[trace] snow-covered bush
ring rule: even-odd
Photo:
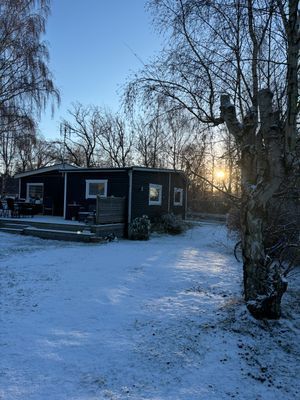
[[[134,240],[148,240],[150,235],[151,225],[149,218],[145,215],[141,216],[143,217],[138,217],[133,220],[129,225],[128,232],[129,239]]]
[[[161,217],[156,225],[156,230],[167,233],[176,235],[177,234],[183,233],[188,227],[188,226],[182,219],[171,213],[167,214],[166,214]]]

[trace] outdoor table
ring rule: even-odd
[[[37,213],[37,211],[34,204],[28,202],[20,201],[21,202],[16,202],[15,205],[17,209],[19,216],[32,216]]]
[[[69,215],[70,219],[71,219],[74,220],[72,219],[78,220],[78,214],[81,207],[81,205],[74,203],[76,204],[68,204],[69,211]]]

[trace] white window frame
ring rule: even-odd
[[[90,180],[86,180],[86,193],[85,195],[86,199],[96,199],[97,197],[97,195],[91,195],[89,192],[89,186],[91,183],[96,184],[104,184],[104,194],[99,196],[102,197],[107,197],[107,180],[102,180],[88,179]]]
[[[29,187],[32,186],[42,186],[43,188],[43,196],[41,200],[43,201],[44,193],[44,183],[37,183],[31,182],[26,184],[26,201],[28,202],[30,201],[29,192]]]
[[[182,206],[183,204],[183,190],[182,188],[178,188],[174,187],[174,196],[173,200],[174,206]],[[175,201],[176,193],[180,192],[178,193],[180,193],[180,201],[178,202]]]
[[[162,185],[156,184],[149,183],[149,205],[156,205],[160,206],[162,203]],[[157,189],[159,192],[159,199],[156,201],[150,200],[150,191],[151,187]]]

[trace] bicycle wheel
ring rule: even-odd
[[[294,244],[287,244],[282,250],[279,257],[280,267],[282,271],[283,276],[287,276],[293,269],[293,268],[299,264],[300,264],[300,249],[298,245]]]
[[[236,243],[234,249],[234,255],[236,260],[240,263],[242,262],[242,242],[240,241]]]

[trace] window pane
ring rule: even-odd
[[[89,195],[94,195],[92,196],[100,195],[104,195],[105,193],[105,187],[104,183],[89,183]]]
[[[162,185],[154,184],[149,184],[149,205],[161,205],[162,197]]]
[[[41,185],[29,185],[29,198],[36,199],[42,199],[43,197],[43,186]]]
[[[150,201],[157,202],[159,201],[159,189],[155,187],[150,187],[150,192],[149,197]]]
[[[177,190],[175,193],[175,203],[180,203],[181,201],[181,194],[182,192]]]
[[[179,188],[175,188],[174,191],[174,204],[177,205],[182,205],[183,199],[183,189]]]

